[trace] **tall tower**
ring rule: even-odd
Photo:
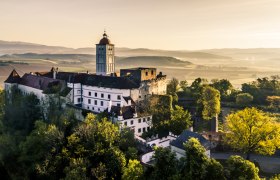
[[[107,35],[105,31],[104,32],[103,37],[100,41],[99,44],[96,44],[96,74],[99,75],[110,75],[111,73],[115,73],[115,68],[114,49],[114,44],[111,44],[110,40],[109,40]]]

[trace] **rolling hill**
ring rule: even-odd
[[[133,56],[135,57],[118,58],[116,62],[116,65],[119,66],[128,66],[126,65],[137,67],[137,66],[146,67],[148,66],[153,67],[160,67],[164,66],[169,67],[184,67],[192,64],[192,63],[187,61],[183,61],[179,59],[173,57],[161,56]]]
[[[95,63],[95,55],[87,54],[42,54],[30,53],[27,53],[23,54],[18,54],[4,55],[0,56],[0,60],[5,61],[11,61],[15,60],[24,62],[26,60],[49,60],[54,61],[58,63],[63,63],[67,62],[67,64],[71,64],[71,62],[75,63],[80,62],[81,64],[89,62],[91,63]],[[176,58],[164,56],[136,56],[132,57],[116,57],[116,65],[120,67],[134,66],[156,67],[160,66],[177,67],[184,67],[191,64],[190,62],[181,60]]]
[[[56,46],[48,46],[39,44],[22,42],[18,42],[2,41],[0,39],[0,55],[11,54],[22,54],[26,53],[47,54],[95,54],[95,47],[76,48],[78,49]],[[207,52],[193,51],[179,51],[161,50],[141,48],[134,49],[117,47],[115,49],[117,56],[125,57],[138,56],[163,56],[176,57],[180,58],[184,60],[193,59],[231,59],[231,57],[224,56]]]

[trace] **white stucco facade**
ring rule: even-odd
[[[110,88],[91,86],[83,85],[79,83],[74,84],[72,83],[67,83],[67,87],[72,88],[71,95],[71,100],[74,105],[81,104],[82,109],[86,109],[97,113],[102,112],[107,109],[110,109],[110,106],[117,106],[121,107],[126,106],[130,106],[132,102],[130,100],[126,101],[123,97],[131,97],[131,99],[135,102],[139,101],[138,100],[139,94],[139,90],[137,89],[120,89]]]
[[[31,93],[35,95],[36,95],[36,96],[40,101],[41,102],[46,98],[46,94],[43,93],[43,90],[38,89],[23,85],[19,84],[15,84],[5,83],[4,88],[5,86],[5,91],[9,93],[7,94],[11,93],[11,88],[13,87],[17,87],[24,95],[31,94]]]
[[[133,130],[135,135],[140,136],[142,135],[142,133],[149,131],[152,126],[152,116],[147,116],[137,117],[137,114],[136,117],[135,117],[128,119],[123,119],[120,115],[118,118],[118,122],[120,123],[121,127],[128,127]]]

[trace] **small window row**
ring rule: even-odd
[[[99,113],[100,112],[100,108],[98,108],[92,107],[91,110],[96,111],[96,109]],[[90,110],[90,108],[91,107],[87,106],[87,109]]]
[[[150,130],[150,127],[147,127],[147,130],[144,126],[144,128],[138,128],[138,133],[144,132],[143,133]]]
[[[96,105],[98,105],[98,100],[93,100],[93,104]],[[88,99],[88,104],[92,104],[92,100],[90,99]],[[100,106],[104,106],[104,102],[102,101],[100,101]]]
[[[91,91],[88,91],[88,96],[92,96],[93,94]],[[100,93],[100,97],[103,98],[105,97],[104,93]],[[109,93],[107,96],[107,99],[111,100],[109,99],[111,99],[111,95]],[[117,99],[120,100],[121,100],[121,95],[117,95]],[[98,97],[98,93],[96,92],[95,91],[94,96],[94,97]]]
[[[138,123],[145,122],[146,122],[146,118],[141,119],[140,117],[138,120]],[[152,119],[149,117],[147,117],[147,121],[150,121]]]

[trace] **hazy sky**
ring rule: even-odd
[[[189,50],[194,49],[217,48],[227,48],[232,47],[241,48],[264,47],[280,47],[280,0],[0,0],[0,40],[22,41],[52,45],[58,45],[72,47],[85,47],[94,46],[100,39],[105,28],[112,42],[119,47],[165,49],[182,49]]]

